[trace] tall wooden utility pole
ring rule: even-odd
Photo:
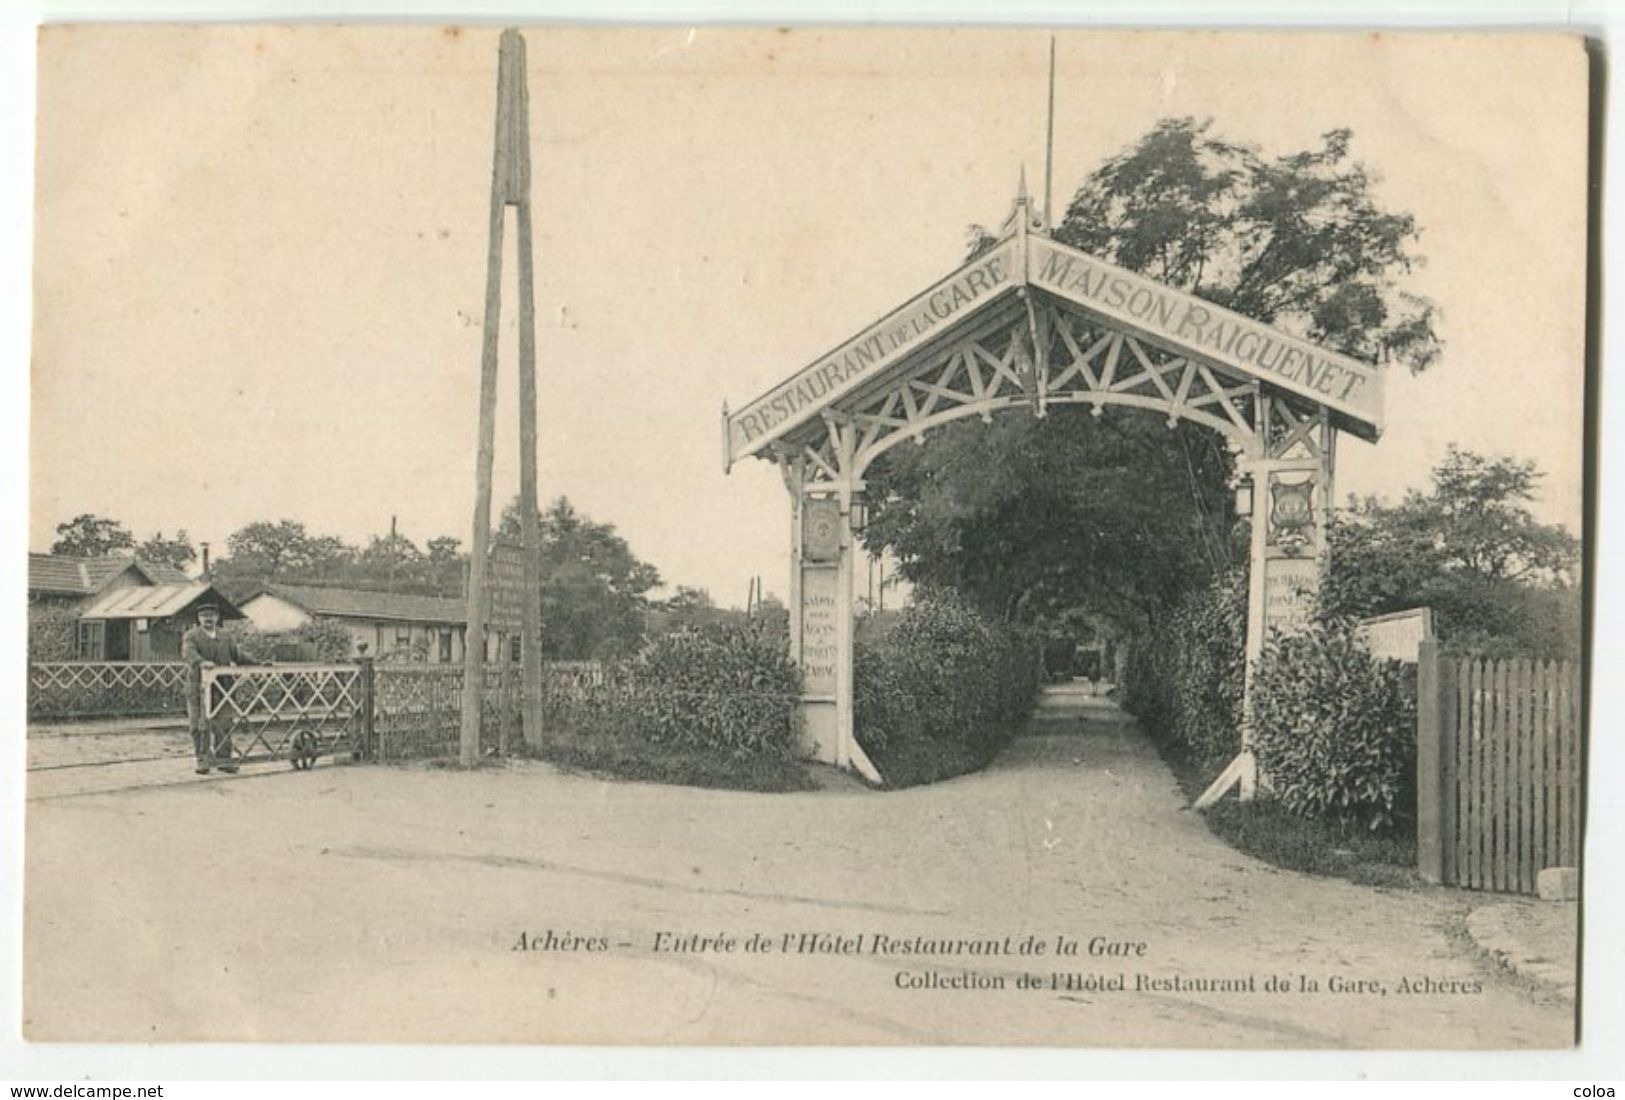
[[[473,522],[459,760],[469,767],[478,759],[483,695],[488,572],[503,241],[507,206],[516,207],[518,239],[521,474],[520,508],[524,549],[523,730],[527,746],[541,743],[540,572],[537,508],[537,452],[533,250],[531,226],[528,102],[524,40],[516,30],[503,31],[500,44],[481,375],[476,501]]]

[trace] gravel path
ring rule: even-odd
[[[1573,1041],[1573,1006],[1504,974],[1466,941],[1460,923],[1477,898],[1447,890],[1384,891],[1272,869],[1235,852],[1208,833],[1143,735],[1104,699],[1062,698],[985,774],[885,795],[846,788],[775,796],[605,782],[533,764],[475,771],[342,765],[302,774],[271,764],[243,776],[103,793],[29,788],[24,1023],[29,1039],[719,1043],[957,1043],[1217,1047],[1558,1047]],[[977,954],[919,954],[974,939]],[[1208,981],[1252,990],[1192,988]]]

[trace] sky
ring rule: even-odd
[[[218,548],[246,522],[290,518],[357,544],[397,523],[415,542],[471,531],[497,33],[495,28],[48,27],[39,52],[29,548],[47,550],[57,524],[85,511],[119,519],[140,537],[181,528]],[[1002,221],[1023,168],[1039,190],[1044,160],[1047,31],[540,29],[528,31],[536,243],[541,491],[615,526],[668,583],[706,587],[720,604],[741,604],[753,575],[781,597],[788,587],[788,499],[775,467],[753,460],[722,472],[720,405],[744,403],[955,268],[969,224]],[[1216,133],[1281,154],[1345,126],[1384,206],[1416,214],[1425,262],[1407,284],[1440,305],[1444,358],[1424,376],[1389,373],[1387,432],[1375,447],[1346,436],[1338,451],[1337,492],[1394,496],[1423,485],[1448,445],[1535,460],[1547,475],[1536,514],[1579,531],[1584,298],[1585,72],[1579,39],[1556,36],[1076,33],[1059,35],[1054,160],[1058,209],[1087,172],[1166,116],[1211,118]],[[519,485],[512,247],[506,275],[495,487],[499,507]]]

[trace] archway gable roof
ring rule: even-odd
[[[1113,326],[1235,378],[1250,380],[1329,410],[1337,426],[1371,440],[1382,430],[1383,378],[1382,370],[1150,279],[1019,226],[1016,232],[733,413],[724,413],[724,465],[767,451],[777,442],[866,393],[887,385],[947,343],[979,328],[1005,321],[1018,291],[1030,286],[1051,294]]]

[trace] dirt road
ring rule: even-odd
[[[1471,897],[1444,889],[1388,892],[1278,871],[1238,854],[1209,835],[1144,737],[1107,702],[1063,698],[988,772],[927,788],[881,795],[843,783],[813,794],[763,795],[597,781],[536,764],[475,771],[338,766],[77,794],[63,771],[30,786],[27,849],[24,1031],[32,1040],[229,1040],[720,1043],[1026,1043],[1043,1045],[1337,1047],[1553,1047],[1572,1041],[1573,1008],[1503,975],[1476,955],[1459,931]]]

